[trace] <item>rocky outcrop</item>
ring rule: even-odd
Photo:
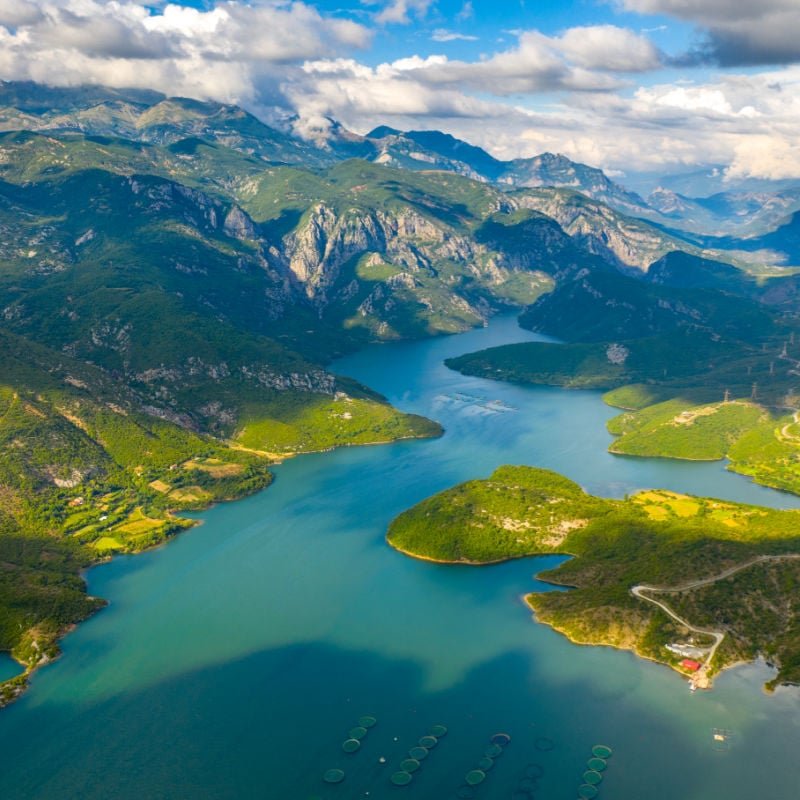
[[[520,207],[536,210],[555,220],[568,235],[582,247],[618,268],[646,272],[650,265],[672,250],[682,250],[699,254],[699,250],[635,219],[627,217],[615,211],[608,206],[594,201],[574,192],[562,191],[535,191],[517,195],[516,199]]]
[[[223,222],[223,229],[228,236],[239,239],[252,239],[256,237],[255,229],[251,220],[236,204],[230,209]]]

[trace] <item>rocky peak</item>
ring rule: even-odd
[[[224,219],[223,226],[225,233],[234,238],[241,239],[253,239],[256,235],[252,221],[239,206],[233,205]]]

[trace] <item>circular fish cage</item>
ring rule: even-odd
[[[596,785],[602,782],[603,778],[602,774],[594,770],[589,770],[583,773],[583,779],[586,784]]]
[[[475,786],[483,782],[486,778],[485,772],[479,769],[474,769],[476,770],[472,770],[465,775],[465,782],[471,786]]]
[[[606,759],[610,758],[613,752],[611,748],[605,745],[596,745],[592,748],[592,752],[594,756],[599,758]]]
[[[331,784],[337,784],[342,782],[345,778],[345,774],[343,770],[333,768],[335,769],[330,769],[324,774],[323,778],[324,782]]]
[[[426,735],[419,739],[418,744],[423,747],[430,750],[436,746],[438,742],[437,738],[431,735]]]
[[[361,743],[358,739],[351,739],[344,740],[342,747],[343,751],[347,753],[354,753],[360,749]]]
[[[406,771],[398,771],[393,774],[390,779],[391,783],[396,786],[405,786],[411,783],[412,779],[412,775]]]

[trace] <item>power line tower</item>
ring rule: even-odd
[[[753,383],[752,385],[751,398],[752,400],[756,400],[758,395],[758,388],[757,383]]]
[[[730,390],[726,388],[724,395],[724,401],[722,401],[726,404],[729,403],[730,399]]]

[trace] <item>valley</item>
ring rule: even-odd
[[[268,126],[236,107],[113,90],[52,90],[43,108],[41,87],[9,83],[0,87],[0,434],[0,649],[10,652],[24,671],[1,684],[2,703],[20,698],[36,670],[59,655],[59,639],[106,603],[87,591],[82,571],[99,562],[153,548],[195,524],[193,513],[270,488],[286,458],[353,446],[453,437],[454,414],[514,416],[518,408],[504,400],[456,395],[405,412],[407,392],[380,393],[390,361],[371,378],[337,373],[336,359],[483,329],[499,316],[519,313],[523,328],[559,338],[559,342],[517,332],[489,350],[452,353],[447,366],[477,380],[606,391],[605,400],[623,413],[607,421],[615,456],[728,462],[728,467],[770,487],[797,493],[796,380],[799,362],[795,269],[791,226],[774,208],[794,209],[788,192],[747,229],[723,224],[725,203],[756,202],[742,197],[684,206],[682,221],[662,194],[657,207],[590,168],[553,154],[506,163],[443,133],[378,129],[361,138],[338,128],[324,148]],[[572,481],[538,469],[502,467],[491,477],[446,490],[451,469],[435,479],[441,494],[401,515],[389,528],[389,542],[404,553],[437,561],[479,564],[546,553],[574,555],[542,577],[573,589],[529,594],[536,617],[577,642],[622,647],[685,672],[668,644],[704,650],[688,629],[723,631],[707,672],[763,656],[778,668],[770,686],[797,681],[796,608],[778,596],[797,580],[793,511],[773,511],[727,499],[695,498],[640,478],[626,501],[586,494]],[[684,576],[698,580],[669,597],[669,615],[631,588],[685,586]],[[726,581],[703,581],[730,569]]]

